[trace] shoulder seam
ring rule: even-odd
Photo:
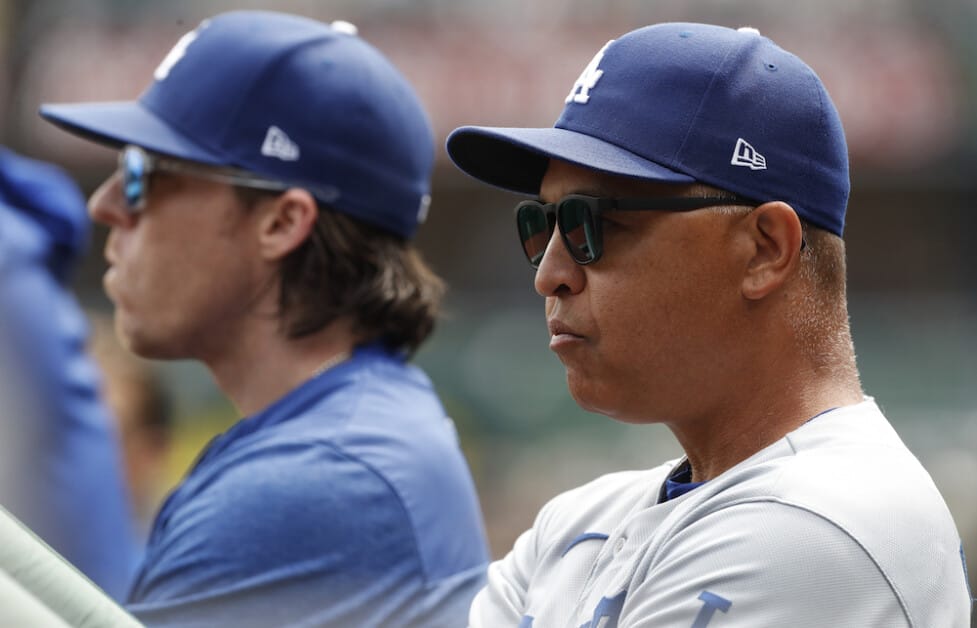
[[[905,599],[888,574],[881,566],[878,560],[856,536],[840,524],[824,514],[805,506],[769,496],[761,498],[747,498],[733,502],[713,512],[720,512],[741,505],[756,503],[775,503],[796,510],[805,512],[824,521],[841,532],[861,549],[863,553],[867,556],[883,578],[898,601],[903,614],[911,628],[917,625],[912,616]]]

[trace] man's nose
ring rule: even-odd
[[[117,171],[103,182],[90,197],[88,204],[88,212],[93,221],[112,227],[130,226],[136,218],[127,205],[123,196],[121,178]]]
[[[557,296],[563,293],[575,294],[581,291],[585,283],[585,274],[582,267],[574,261],[566,247],[558,230],[554,230],[539,265],[534,282],[535,289],[543,297]]]

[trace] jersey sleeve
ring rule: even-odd
[[[628,591],[620,622],[621,628],[646,628],[666,626],[714,626],[722,628],[789,625],[795,628],[834,626],[885,626],[895,628],[913,626],[904,605],[873,557],[853,538],[834,523],[810,511],[777,502],[751,502],[727,507],[703,518],[675,535],[652,557],[645,557],[646,573],[636,575],[637,587]]]
[[[423,587],[415,542],[399,500],[384,481],[368,465],[330,446],[313,443],[286,443],[222,455],[221,467],[196,475],[162,509],[152,535],[144,567],[134,586],[127,609],[149,626],[212,625],[289,625],[301,620],[317,625],[397,625]]]
[[[472,628],[490,628],[494,626],[517,626],[523,617],[526,604],[526,598],[535,566],[536,554],[535,547],[536,541],[535,528],[531,528],[520,535],[512,549],[503,559],[494,562],[489,566],[487,584],[476,596],[470,609],[469,624]]]
[[[594,492],[593,485],[600,486],[610,475],[553,497],[539,512],[532,527],[521,534],[510,551],[504,558],[494,562],[489,566],[487,584],[476,596],[470,609],[469,624],[471,628],[494,628],[500,626],[533,626],[533,620],[527,613],[530,603],[530,589],[532,596],[566,598],[566,604],[572,604],[571,592],[541,590],[549,588],[539,576],[546,572],[547,555],[560,546],[561,541],[576,535],[574,523],[566,513],[580,513],[573,505],[589,492]]]

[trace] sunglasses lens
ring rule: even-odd
[[[145,153],[133,147],[128,147],[122,152],[121,161],[122,187],[126,203],[129,207],[134,209],[142,207],[147,177],[147,159]]]
[[[590,206],[585,200],[570,198],[561,202],[558,211],[558,219],[560,230],[563,235],[564,241],[571,255],[577,262],[586,264],[595,260],[597,256],[596,245],[597,239],[593,217]]]
[[[517,208],[517,224],[520,238],[525,253],[530,263],[534,268],[538,266],[546,249],[552,230],[549,218],[541,205],[534,202],[525,202]]]

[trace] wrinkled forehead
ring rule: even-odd
[[[699,196],[722,194],[727,192],[703,183],[672,184],[627,177],[580,166],[557,159],[551,159],[540,185],[539,197],[548,202],[553,202],[569,194],[583,194],[594,196],[617,198],[632,197],[666,197]]]

